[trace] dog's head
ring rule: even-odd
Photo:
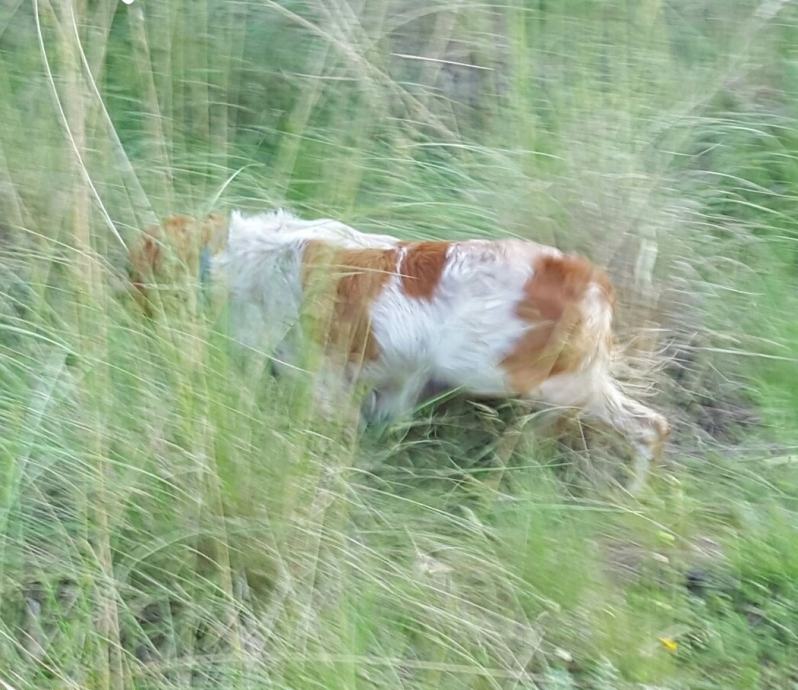
[[[156,302],[166,303],[176,296],[182,301],[195,301],[198,288],[207,286],[211,279],[211,267],[212,257],[221,252],[227,241],[228,220],[220,213],[212,213],[202,218],[180,215],[167,217],[161,224],[152,226],[143,231],[132,244],[129,251],[129,275],[135,298],[147,313],[152,314],[153,306]]]

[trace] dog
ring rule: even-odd
[[[361,413],[369,423],[389,423],[409,417],[429,388],[454,389],[475,398],[518,398],[576,411],[613,428],[628,441],[634,452],[633,477],[628,488],[635,492],[643,486],[651,463],[660,457],[670,430],[665,417],[626,395],[609,370],[613,351],[612,320],[616,298],[608,275],[582,256],[565,254],[553,247],[516,239],[405,242],[393,236],[363,233],[333,219],[304,220],[282,210],[248,216],[235,211],[229,216],[226,241],[215,243],[210,275],[225,284],[233,317],[233,327],[240,342],[273,353],[279,371],[297,370],[309,343],[321,353],[313,390],[320,410],[329,416],[344,408],[357,389],[367,390]],[[218,217],[199,227],[219,227]]]

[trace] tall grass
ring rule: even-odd
[[[796,559],[796,383],[798,108],[794,59],[798,15],[793,2],[739,0],[451,2],[308,0],[216,1],[10,0],[0,11],[0,688],[581,688],[789,688],[798,682],[798,563]],[[124,293],[124,248],[144,226],[169,213],[281,205],[409,238],[517,235],[587,252],[609,268],[622,293],[618,327],[627,346],[628,379],[676,421],[675,441],[646,494],[635,502],[612,485],[622,461],[609,441],[557,444],[526,409],[455,404],[378,437],[320,423],[307,406],[307,383],[283,384],[231,354],[223,318],[190,307],[185,285],[161,285],[160,314],[146,320]]]

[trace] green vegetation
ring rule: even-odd
[[[5,0],[0,15],[0,688],[292,688],[624,690],[798,689],[798,66],[798,5],[785,0],[520,0],[514,2],[137,0]],[[668,459],[640,498],[628,497],[614,481],[621,462],[613,442],[596,434],[589,445],[552,439],[537,416],[508,403],[498,409],[456,401],[440,411],[421,410],[411,425],[360,438],[312,417],[303,385],[279,384],[231,355],[222,318],[176,306],[187,286],[162,285],[161,314],[148,321],[124,293],[124,243],[159,216],[237,206],[257,210],[278,204],[408,238],[514,234],[586,252],[608,266],[621,291],[620,333],[629,345],[630,385],[645,386],[676,424]]]

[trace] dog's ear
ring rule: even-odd
[[[209,262],[212,257],[221,254],[227,246],[228,242],[229,224],[227,218],[221,214],[217,213],[211,213],[202,221],[201,228],[201,251],[207,252],[206,262]],[[203,260],[202,255],[199,260]]]
[[[150,315],[151,310],[149,302],[148,285],[152,280],[153,273],[160,256],[160,248],[149,234],[143,233],[130,245],[127,261],[127,271],[128,281],[126,289],[133,297],[145,314]]]

